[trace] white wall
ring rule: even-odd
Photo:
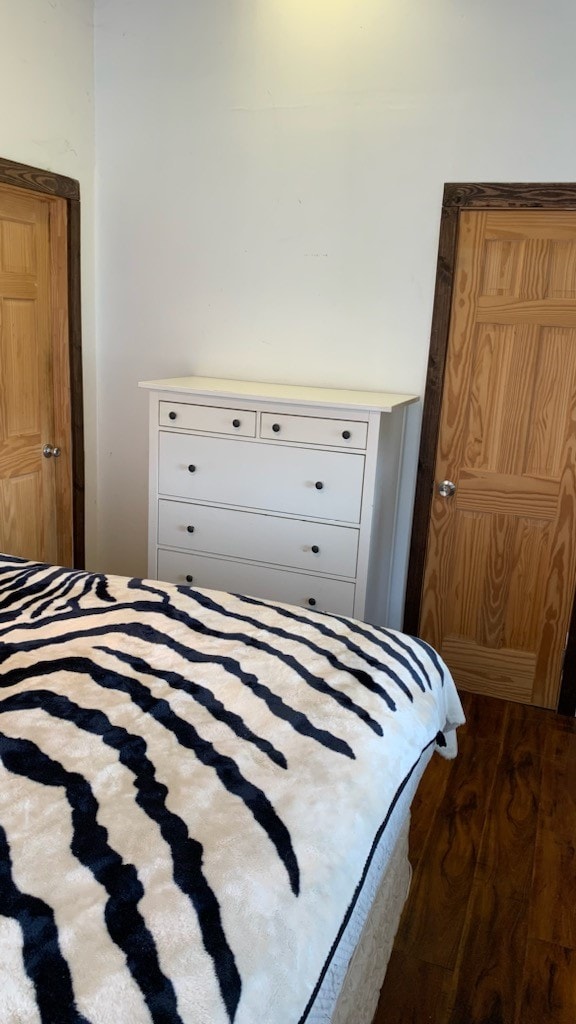
[[[145,572],[146,472],[146,395],[136,389],[137,379],[189,373],[424,392],[443,182],[574,180],[576,163],[574,121],[576,5],[570,0],[483,0],[406,0],[96,0],[96,31],[99,415],[100,561],[103,568],[129,573]],[[401,515],[406,528],[395,571],[394,603],[400,611],[418,441],[418,415],[409,426]]]
[[[94,314],[94,195],[93,5],[91,0],[5,0],[0,5],[0,157],[71,177],[80,182],[82,248],[81,252],[83,344],[85,390],[84,405],[86,439],[87,517],[87,558],[93,559],[96,545],[95,490],[96,468],[95,343]]]

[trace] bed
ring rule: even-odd
[[[407,837],[410,802],[433,751],[450,757],[456,754],[456,728],[464,719],[453,681],[436,653],[423,642],[388,629],[243,596],[71,570],[0,555],[0,1024],[370,1024],[409,880]]]

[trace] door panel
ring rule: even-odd
[[[69,382],[68,363],[61,350],[67,347],[66,246],[64,200],[45,198],[0,187],[0,506],[0,550],[27,558],[70,564],[72,556],[72,519],[71,515]],[[62,449],[62,457],[46,459],[41,451],[47,442]]]
[[[521,211],[466,211],[460,215],[452,310],[435,473],[436,484],[447,479],[457,484],[454,497],[433,496],[426,558],[420,633],[441,651],[461,687],[549,707],[556,707],[562,660],[576,578],[576,547],[573,528],[576,521],[576,214],[571,212]]]
[[[21,473],[16,478],[0,479],[0,516],[2,524],[1,531],[3,537],[9,538],[9,544],[0,545],[0,550],[9,553],[13,552],[23,557],[23,553],[36,550],[38,537],[42,537],[43,526],[41,510],[37,503],[37,481],[34,473],[27,474]]]

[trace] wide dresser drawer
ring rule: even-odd
[[[198,435],[181,434],[161,431],[159,435],[159,494],[189,499],[353,523],[360,521],[365,456],[359,454],[309,449]]]
[[[172,583],[245,594],[259,598],[266,598],[297,605],[313,610],[345,615],[353,615],[355,586],[351,583],[286,570],[276,569],[196,555],[159,549],[157,578]]]
[[[158,541],[161,546],[184,548],[190,551],[220,554],[228,557],[241,558],[335,575],[354,577],[356,570],[359,531],[352,527],[336,526],[305,520],[282,518],[276,516],[161,499],[158,510]]]

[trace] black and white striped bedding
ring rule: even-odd
[[[455,752],[454,727],[464,719],[449,672],[428,646],[401,634],[350,620],[226,594],[63,569],[0,557],[0,1024],[295,1024],[306,1021],[318,983],[374,850],[424,751],[437,744],[448,757]]]

